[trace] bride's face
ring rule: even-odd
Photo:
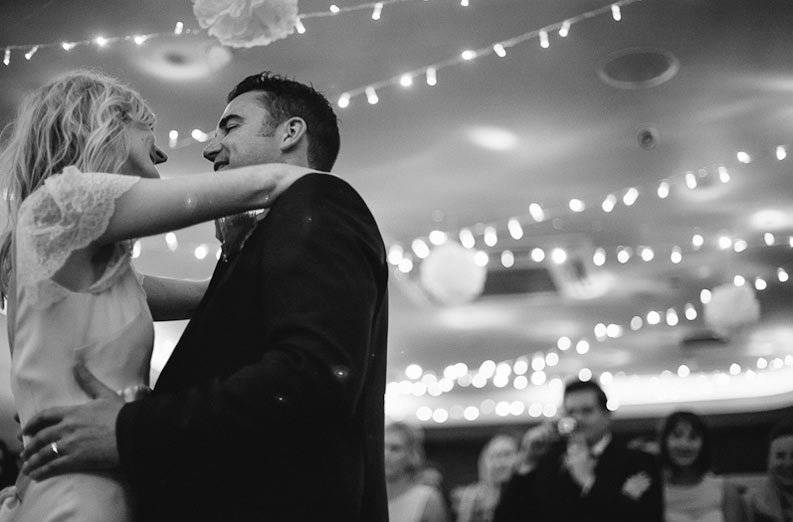
[[[119,174],[124,174],[138,176],[146,178],[160,178],[156,165],[163,163],[167,160],[167,155],[160,149],[156,145],[153,131],[146,125],[139,122],[132,122],[127,127],[127,134],[129,154],[125,162],[119,170]]]

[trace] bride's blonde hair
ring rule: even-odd
[[[126,129],[128,122],[140,122],[153,128],[155,116],[140,95],[114,78],[91,71],[79,70],[67,73],[52,80],[27,96],[22,102],[15,121],[5,127],[0,135],[6,137],[0,152],[0,193],[5,201],[4,221],[0,235],[0,291],[5,297],[12,269],[13,241],[19,207],[26,198],[44,183],[46,179],[72,165],[85,172],[117,172],[127,159],[129,151]]]

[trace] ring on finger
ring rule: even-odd
[[[54,455],[59,456],[60,456],[60,451],[58,447],[57,442],[51,442],[49,446]]]

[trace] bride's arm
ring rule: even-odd
[[[142,284],[152,316],[155,321],[164,321],[190,319],[193,312],[199,304],[207,288],[209,280],[185,280],[156,276],[144,275]]]
[[[149,236],[210,220],[223,216],[254,209],[268,208],[277,197],[300,177],[316,170],[284,164],[265,164],[224,171],[218,174],[211,173],[166,179],[141,179],[131,188],[116,200],[114,212],[106,229],[92,244],[97,246],[131,238]]]

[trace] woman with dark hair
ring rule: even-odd
[[[688,411],[676,411],[665,419],[659,436],[660,458],[664,473],[665,489],[664,491],[666,522],[735,522],[745,520],[740,494],[736,486],[711,473],[711,460],[710,431],[700,416]]]
[[[747,503],[749,519],[753,522],[788,522],[793,520],[793,423],[786,421],[773,428],[769,437],[768,474],[762,486],[750,495]]]
[[[389,516],[390,522],[447,522],[447,514],[444,502],[439,491],[435,488],[421,483],[419,473],[424,467],[423,433],[420,428],[400,422],[393,422],[385,427],[384,457]]]

